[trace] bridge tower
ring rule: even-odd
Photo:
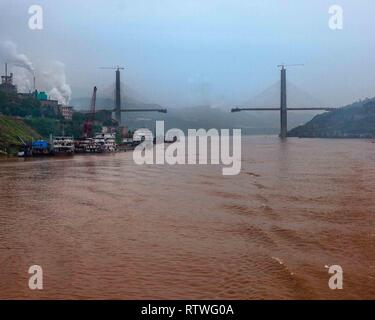
[[[117,120],[118,126],[121,126],[121,87],[120,70],[124,70],[124,67],[116,66],[118,67],[103,67],[100,69],[110,69],[115,70],[116,77],[115,84],[115,111],[114,109],[115,117],[116,122]]]
[[[117,67],[116,72],[116,80],[115,99],[115,118],[118,123],[119,126],[121,126],[121,90],[120,73],[120,69],[121,68]]]
[[[287,97],[286,76],[286,70],[284,65],[282,65],[281,68],[281,86],[280,95],[281,93],[280,100],[280,137],[284,140],[287,136]]]
[[[336,110],[336,108],[322,107],[314,107],[304,108],[298,107],[288,108],[287,103],[287,95],[286,72],[286,67],[303,66],[302,64],[284,65],[283,63],[282,65],[277,66],[281,68],[281,72],[280,95],[280,107],[273,107],[259,108],[255,107],[245,108],[232,108],[231,112],[250,111],[280,111],[280,138],[283,139],[287,138],[287,115],[288,111],[309,111],[307,110],[316,111],[331,111]]]
[[[121,83],[120,70],[124,70],[124,67],[117,66],[115,67],[102,67],[99,69],[108,69],[115,70],[115,76],[116,74],[115,83],[115,108],[111,110],[113,111],[115,115],[115,119],[117,123],[118,127],[121,127],[122,119],[122,112],[156,112],[167,113],[167,110],[162,108],[150,108],[128,109],[123,109],[121,105]]]

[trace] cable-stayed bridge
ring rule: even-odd
[[[286,76],[286,65],[280,65],[281,68],[280,73],[280,81],[264,90],[264,91],[252,99],[252,100],[249,104],[254,107],[236,108],[232,108],[231,112],[250,111],[276,111],[280,112],[280,137],[284,139],[287,137],[287,119],[288,111],[334,111],[336,108],[325,107],[316,99],[296,86],[288,82]],[[301,106],[289,107],[287,97],[287,88],[294,89],[293,91],[299,93],[300,96],[298,100],[303,100],[303,105],[309,104],[314,106]],[[265,102],[273,99],[278,91],[280,102],[278,107],[275,106],[276,104],[272,102]],[[258,107],[254,105],[263,105]]]

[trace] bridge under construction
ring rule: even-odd
[[[232,108],[231,112],[252,111],[280,111],[280,138],[285,139],[287,136],[287,115],[288,111],[332,111],[338,108],[322,107],[314,107],[304,108],[300,107],[290,108],[287,105],[287,90],[286,71],[286,67],[299,66],[301,65],[278,65],[281,69],[281,79],[280,84],[281,82],[280,93],[280,107],[252,108],[251,107],[247,108]]]
[[[115,113],[115,119],[117,123],[118,126],[121,126],[122,120],[122,113],[125,112],[154,112],[167,113],[167,109],[161,108],[160,109],[156,108],[131,109],[122,108],[121,99],[121,85],[120,70],[124,70],[124,67],[117,66],[115,67],[103,67],[100,69],[108,69],[115,70],[115,76],[116,74],[115,83],[115,108],[111,111]]]

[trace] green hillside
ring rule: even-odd
[[[304,125],[296,127],[288,132],[288,136],[292,137],[315,138],[375,138],[375,98],[360,101],[334,111],[318,115]]]
[[[18,148],[21,144],[20,138],[26,142],[40,138],[40,136],[37,132],[27,125],[21,120],[13,117],[0,115],[0,154],[4,155],[9,154],[13,154],[17,152]]]

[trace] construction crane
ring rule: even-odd
[[[304,66],[304,64],[281,64],[277,66],[277,67],[281,68],[280,67],[285,69],[287,67],[291,67]]]
[[[118,66],[112,67],[100,67],[100,69],[104,69],[119,70],[123,70],[126,68],[122,67],[121,67],[117,65]]]
[[[95,86],[93,90],[92,98],[91,99],[90,110],[87,114],[87,118],[85,122],[84,123],[83,130],[83,134],[85,138],[92,137],[93,135],[93,128],[95,120],[96,107],[96,103],[97,87]]]

